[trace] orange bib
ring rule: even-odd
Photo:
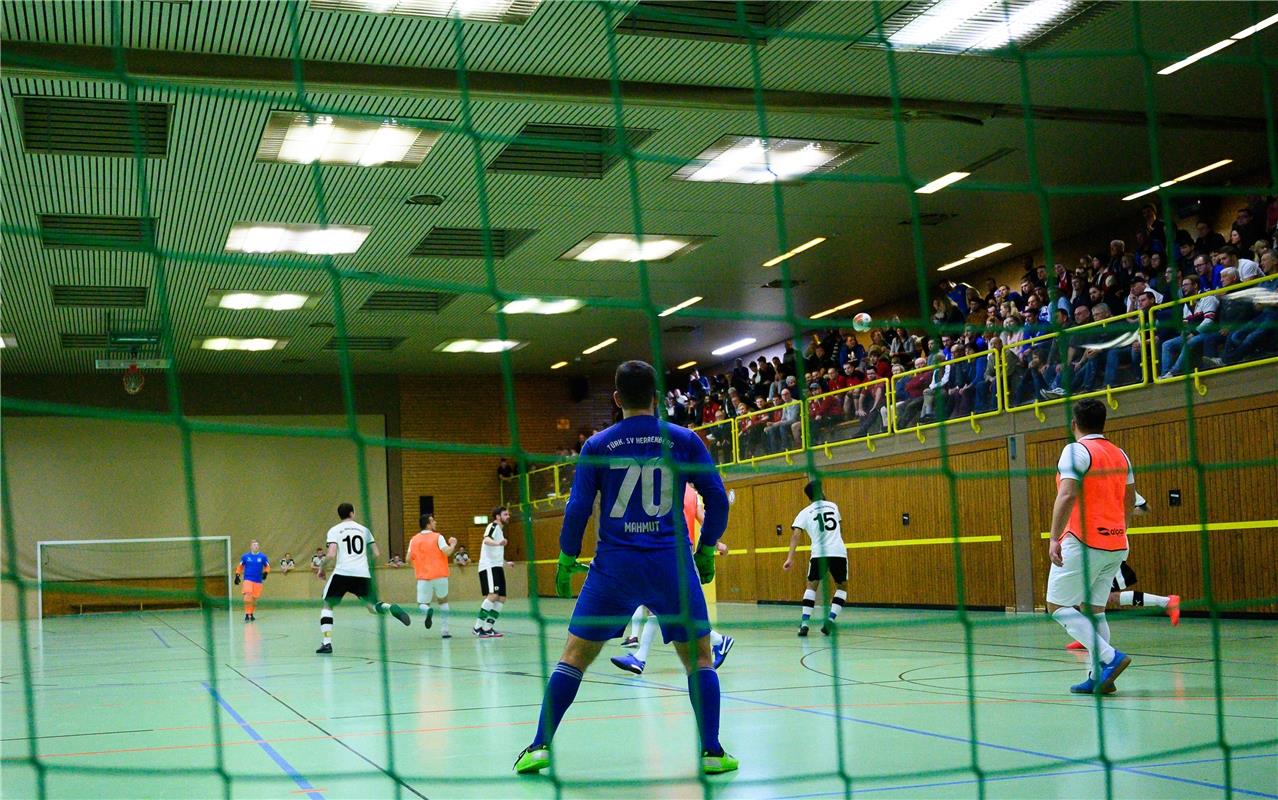
[[[1065,533],[1075,537],[1088,547],[1109,551],[1128,549],[1126,530],[1126,487],[1130,464],[1123,451],[1107,439],[1093,438],[1078,441],[1088,450],[1091,460],[1090,468],[1082,476],[1079,497],[1072,512]],[[1062,480],[1058,473],[1057,484]]]
[[[448,559],[439,548],[438,543],[440,534],[436,532],[425,532],[414,535],[410,542],[408,553],[409,561],[412,562],[417,580],[430,580],[447,577],[449,573]]]

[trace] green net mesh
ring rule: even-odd
[[[56,582],[43,582],[23,566],[6,458],[4,488],[4,587],[15,595],[21,619],[17,651],[6,654],[6,674],[22,688],[20,699],[9,693],[5,712],[7,733],[20,717],[27,749],[21,755],[7,750],[4,769],[29,768],[36,774],[35,790],[39,797],[54,796],[48,789],[49,776],[60,771],[131,771],[127,761],[106,767],[64,766],[43,757],[38,744],[41,725],[40,696],[33,690],[33,678],[42,667],[35,663],[29,599],[33,592],[56,593],[73,591],[60,584],[72,582],[77,595],[192,601],[199,603],[204,622],[204,639],[193,643],[205,652],[211,714],[221,715],[219,685],[220,664],[215,632],[219,611],[226,608],[227,594],[217,583],[226,579],[225,563],[205,563],[225,555],[201,537],[192,442],[201,432],[266,437],[342,438],[354,446],[364,509],[370,507],[367,449],[374,446],[410,452],[514,457],[520,468],[520,478],[502,486],[502,500],[519,508],[529,587],[528,615],[539,633],[541,671],[544,677],[555,661],[557,643],[565,621],[565,610],[548,610],[540,598],[550,593],[535,566],[554,561],[556,542],[534,537],[533,518],[561,506],[571,487],[574,465],[555,455],[525,447],[520,435],[515,360],[509,351],[499,354],[501,394],[509,440],[479,444],[375,436],[359,428],[355,387],[357,377],[349,347],[350,309],[345,299],[352,285],[483,295],[497,304],[529,296],[525,286],[518,291],[503,285],[503,274],[496,258],[510,232],[499,230],[493,221],[496,199],[490,189],[490,159],[495,147],[521,143],[559,150],[568,158],[616,163],[625,173],[626,229],[637,237],[654,236],[662,227],[652,223],[639,170],[645,164],[660,164],[676,170],[688,164],[688,153],[666,153],[644,147],[632,126],[631,115],[655,103],[688,108],[687,124],[696,124],[696,107],[701,98],[693,90],[683,96],[653,97],[654,88],[628,81],[618,36],[626,30],[658,23],[694,31],[693,36],[739,41],[745,49],[746,88],[735,89],[728,104],[737,109],[739,130],[764,142],[789,134],[792,127],[779,125],[771,104],[775,88],[768,79],[762,55],[766,43],[787,40],[879,47],[888,91],[884,97],[848,100],[868,116],[890,123],[895,172],[860,172],[856,160],[805,177],[809,183],[867,184],[882,192],[899,192],[908,198],[917,314],[890,323],[921,333],[924,338],[963,335],[964,322],[952,323],[931,316],[930,300],[939,294],[929,268],[939,259],[924,246],[925,217],[915,190],[929,178],[911,172],[909,122],[926,114],[902,87],[901,55],[888,45],[899,3],[848,4],[871,17],[870,31],[856,34],[787,24],[790,4],[724,3],[716,20],[685,9],[676,4],[584,3],[596,24],[591,35],[603,44],[609,113],[615,131],[597,141],[570,141],[549,131],[514,137],[486,130],[483,103],[506,90],[472,67],[474,41],[487,33],[455,17],[449,22],[456,116],[452,121],[401,120],[402,125],[464,140],[472,153],[473,201],[484,254],[481,271],[460,279],[450,272],[446,277],[402,277],[347,268],[340,258],[227,253],[221,250],[197,251],[160,248],[153,230],[143,230],[132,248],[149,259],[161,337],[154,356],[179,360],[186,343],[178,340],[171,314],[170,275],[198,264],[251,265],[261,275],[317,276],[330,297],[346,427],[337,430],[293,425],[261,426],[194,417],[185,411],[185,376],[175,368],[163,373],[169,411],[160,413],[136,412],[4,395],[5,412],[123,421],[166,428],[178,435],[180,463],[173,465],[184,476],[190,546],[180,560],[187,575],[213,577],[205,581],[192,580],[189,588],[150,589],[132,585],[107,587],[87,579],[94,576],[93,554],[82,550],[76,555],[86,559]],[[1043,757],[1030,766],[992,767],[989,755],[1000,746],[986,744],[993,734],[981,726],[977,709],[980,674],[976,661],[983,645],[1004,626],[1048,624],[1032,615],[990,615],[972,609],[989,607],[988,601],[973,601],[967,576],[968,545],[992,539],[981,531],[965,529],[960,508],[967,486],[994,479],[1025,481],[1053,473],[1055,468],[1015,466],[984,472],[958,468],[951,451],[955,431],[968,426],[978,433],[983,422],[1015,414],[1036,415],[1042,420],[1084,397],[1099,397],[1114,404],[1116,396],[1146,392],[1163,383],[1183,387],[1183,413],[1189,429],[1183,461],[1136,465],[1138,474],[1173,468],[1188,469],[1196,486],[1198,555],[1204,565],[1198,599],[1185,608],[1208,613],[1210,621],[1216,736],[1211,746],[1222,757],[1221,783],[1199,783],[1229,796],[1234,795],[1233,760],[1272,751],[1278,737],[1231,740],[1223,709],[1225,659],[1222,655],[1222,614],[1274,607],[1273,580],[1258,583],[1260,593],[1221,600],[1214,593],[1212,531],[1222,529],[1208,500],[1207,483],[1213,474],[1237,469],[1272,478],[1278,462],[1273,453],[1235,462],[1206,459],[1200,455],[1194,410],[1201,405],[1203,382],[1216,374],[1269,369],[1278,358],[1262,348],[1238,364],[1200,362],[1195,369],[1176,372],[1159,345],[1168,340],[1184,341],[1180,348],[1194,353],[1193,333],[1180,309],[1187,301],[1173,288],[1164,301],[1168,314],[1134,311],[1063,333],[1059,318],[998,353],[992,350],[958,356],[852,387],[813,391],[801,381],[791,404],[797,415],[796,425],[774,446],[761,432],[787,405],[732,416],[725,421],[697,425],[728,481],[744,477],[802,475],[824,480],[851,479],[858,491],[884,478],[938,479],[948,530],[938,531],[940,538],[914,540],[913,544],[949,546],[957,607],[943,618],[933,615],[913,620],[846,617],[841,637],[913,624],[922,632],[954,622],[961,626],[966,665],[966,732],[942,737],[970,746],[970,761],[963,770],[922,765],[906,773],[877,770],[873,758],[858,759],[846,745],[849,725],[875,725],[892,730],[894,724],[856,719],[838,712],[825,715],[839,757],[830,763],[808,766],[800,775],[804,781],[835,777],[848,797],[859,787],[889,778],[941,782],[963,771],[975,779],[978,795],[983,797],[990,782],[1026,774],[1048,772],[1069,765],[1094,766],[1107,774],[1106,797],[1114,797],[1113,772],[1140,773],[1135,764],[1205,752],[1202,744],[1114,758],[1104,722],[1104,703],[1097,697],[1094,729],[1100,738],[1099,751],[1070,758],[1038,753],[1033,742],[1018,750]],[[139,217],[155,219],[155,172],[147,160],[145,126],[151,123],[142,104],[160,94],[181,98],[232,97],[262,111],[285,105],[294,112],[317,117],[334,114],[380,124],[386,114],[361,111],[332,94],[340,79],[322,75],[322,90],[312,88],[307,55],[314,24],[304,3],[280,2],[278,11],[287,21],[291,91],[284,101],[278,91],[238,85],[234,79],[171,80],[130,71],[138,3],[107,2],[87,5],[81,10],[100,26],[109,46],[92,57],[60,62],[52,51],[17,50],[6,54],[5,66],[22,74],[99,82],[117,88],[130,105],[135,170],[129,190],[136,192]],[[1091,50],[1007,47],[999,52],[1014,68],[1020,102],[987,107],[989,115],[1004,118],[1018,115],[1028,167],[1027,180],[1004,183],[973,179],[954,190],[1017,194],[1037,206],[1043,244],[1042,264],[1055,264],[1053,204],[1061,199],[1138,192],[1149,185],[1111,185],[1099,180],[1062,183],[1045,180],[1039,169],[1040,127],[1044,118],[1068,117],[1084,126],[1087,113],[1093,113],[1098,124],[1114,121],[1101,112],[1072,111],[1035,102],[1030,71],[1037,65],[1070,60],[1139,61],[1143,81],[1130,89],[1144,95],[1144,114],[1138,121],[1146,131],[1152,185],[1177,177],[1163,173],[1164,126],[1185,121],[1160,111],[1155,72],[1169,54],[1153,51],[1141,29],[1146,7],[1140,3],[1124,6],[1121,17],[1129,29]],[[1252,66],[1263,96],[1263,126],[1252,126],[1262,140],[1265,166],[1244,186],[1193,185],[1192,189],[1171,185],[1149,199],[1156,201],[1164,242],[1175,242],[1175,203],[1181,197],[1233,197],[1278,194],[1278,151],[1275,132],[1274,57],[1256,38],[1209,62]],[[582,298],[586,306],[643,317],[648,335],[648,358],[657,368],[660,395],[665,398],[671,376],[680,376],[664,357],[661,315],[668,305],[653,298],[651,265],[642,259],[634,264],[634,291]],[[693,308],[677,312],[681,318],[781,323],[801,345],[815,328],[851,328],[850,309],[817,322],[797,308],[791,286],[791,260],[776,265],[785,300],[782,314],[755,313],[742,308]],[[846,460],[831,461],[831,452],[841,456],[851,447],[867,449],[894,437],[917,437],[939,451],[934,463],[865,467]],[[979,360],[983,382],[979,393],[940,394],[924,413],[903,388],[907,379],[965,365],[974,367]],[[325,227],[338,218],[332,208],[350,209],[350,198],[334,198],[326,184],[327,170],[314,162],[306,171],[310,222]],[[630,782],[600,782],[590,776],[551,772],[554,795],[567,790],[645,792],[663,780],[661,776],[640,776]],[[778,254],[804,243],[789,230],[786,203],[792,201],[791,187],[783,181],[771,182],[769,205],[776,228],[752,234],[775,239]],[[1097,363],[1113,352],[1123,352],[1123,379],[1100,385],[1094,375],[1084,374],[1074,351],[1089,349],[1098,354]],[[369,771],[389,777],[395,796],[422,795],[403,777],[417,772],[389,747],[384,763],[370,763]],[[830,686],[836,711],[856,674],[848,650],[836,646],[831,653]],[[1207,293],[1225,302],[1240,299],[1264,310],[1274,287],[1262,279]],[[229,769],[221,746],[225,733],[215,724],[213,760],[206,771],[219,775],[229,798],[236,783],[252,782],[256,776]],[[1032,354],[1059,367],[1059,381],[1045,394],[1025,373]],[[792,794],[786,787],[796,776],[754,774],[735,784],[739,788],[757,784],[762,795]],[[6,239],[40,239],[48,233],[21,217],[8,213],[2,230]],[[856,419],[853,425],[829,425],[817,410],[827,401]],[[451,783],[473,780],[460,774],[426,776],[420,779],[446,796]],[[378,639],[377,656],[383,689],[392,685],[385,635]],[[392,737],[392,692],[380,691],[387,737]],[[789,630],[790,622],[734,620],[737,626]],[[492,320],[495,339],[511,339],[507,317],[499,312]],[[86,230],[66,234],[72,244],[92,245],[102,233]],[[852,543],[852,570],[855,575],[857,549],[890,546],[892,542],[869,540]],[[1265,332],[1273,313],[1235,330]],[[1272,11],[1271,4],[1247,4],[1257,22]],[[1273,785],[1240,791],[1247,796],[1275,797]],[[707,798],[719,793],[712,780],[701,778],[701,790]],[[1000,6],[991,12],[1011,18],[1021,7]],[[1053,280],[1047,281],[1052,307],[1061,295]],[[7,290],[5,306],[25,300]],[[502,795],[501,778],[492,778],[494,795]],[[1046,521],[1032,520],[1031,531],[1046,529]],[[890,326],[886,320],[875,320],[871,327],[882,330]],[[813,354],[799,347],[800,375],[804,359]],[[5,265],[6,278],[13,279],[17,265]],[[767,552],[741,542],[742,552]],[[562,91],[569,97],[574,90],[568,81]],[[324,773],[314,773],[310,779],[321,782]],[[817,106],[829,97],[812,97]],[[546,295],[565,294],[550,287]]]

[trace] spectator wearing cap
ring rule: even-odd
[[[820,383],[814,382],[809,385],[809,397],[814,398],[808,401],[808,409],[810,425],[810,432],[814,443],[822,443],[828,441],[830,433],[833,429],[842,419],[842,405],[838,397],[833,395],[822,393]],[[795,437],[797,441],[801,435],[801,431]]]
[[[901,429],[911,427],[919,420],[923,413],[931,413],[930,404],[925,408],[925,403],[931,397],[924,394],[929,388],[932,379],[931,371],[927,370],[928,363],[926,358],[919,357],[914,360],[914,370],[899,383],[897,390],[898,401],[896,411],[897,427]]]

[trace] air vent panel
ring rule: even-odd
[[[353,351],[392,351],[405,341],[406,337],[353,336],[352,336],[345,339],[347,349]],[[336,351],[340,349],[342,340],[338,337],[333,337],[325,344],[323,350]]]
[[[507,145],[488,166],[488,171],[590,179],[600,179],[620,159],[617,153],[607,151],[618,143],[618,130],[614,127],[592,127],[529,123],[525,125],[518,135],[520,140]],[[646,129],[625,129],[625,141],[631,147],[636,147],[654,132]],[[544,142],[563,142],[565,147],[560,148]]]
[[[360,308],[361,311],[374,312],[412,312],[438,314],[459,296],[452,293],[426,291],[374,291]]]
[[[676,325],[663,329],[663,332],[669,334],[690,334],[701,329],[701,326],[684,324],[685,325]]]
[[[71,285],[53,285],[51,288],[54,307],[145,307],[147,299],[148,287]]]
[[[150,218],[105,216],[55,215],[40,215],[41,243],[47,249],[99,249],[123,251],[146,251],[154,246],[155,220]]]
[[[484,228],[452,228],[436,227],[431,229],[409,255],[415,257],[448,258],[485,258]],[[494,258],[504,258],[511,254],[517,247],[535,232],[531,230],[494,228],[489,231],[491,238],[492,254]]]
[[[724,2],[695,2],[680,0],[642,0],[616,27],[618,33],[627,34],[743,44],[751,41],[740,28],[742,20],[737,11],[738,4],[743,8],[744,22],[754,28],[783,28],[804,10],[807,3],[796,0],[789,2],[778,1],[730,3]],[[762,44],[767,43],[764,37],[756,35],[754,42]]]
[[[89,349],[106,350],[108,346],[108,335],[102,334],[60,333],[60,346],[65,349]]]
[[[793,279],[785,280],[777,278],[764,284],[759,288],[772,289],[776,289],[793,288],[807,283],[807,281]]]
[[[166,158],[171,107],[165,104],[128,102],[71,98],[24,96],[15,98],[21,125],[24,150],[29,153],[134,158],[140,153],[144,158]]]
[[[954,214],[935,212],[933,213],[925,213],[919,215],[919,224],[925,226],[936,226],[956,217],[958,215]],[[899,222],[900,225],[911,225],[911,219],[907,218]]]

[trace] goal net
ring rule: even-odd
[[[184,608],[226,605],[231,573],[229,537],[168,537],[164,538],[130,538],[106,540],[58,540],[37,542],[37,590],[40,616]]]

